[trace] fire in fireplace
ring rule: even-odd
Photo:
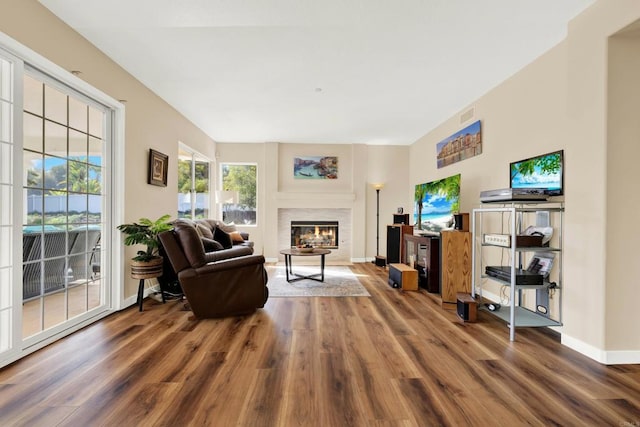
[[[338,249],[338,221],[291,221],[291,247],[310,244],[314,247],[330,249]]]

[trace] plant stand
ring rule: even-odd
[[[143,312],[144,284],[145,279],[157,278],[161,276],[163,272],[163,257],[158,257],[150,261],[145,262],[139,261],[132,261],[131,266],[131,277],[135,279],[139,279],[139,283],[137,295],[137,303],[139,307],[139,311]],[[164,292],[161,292],[162,296],[162,302],[165,303],[165,299]]]

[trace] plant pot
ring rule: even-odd
[[[163,257],[157,257],[149,261],[131,261],[131,277],[134,279],[143,279],[156,278],[162,275],[163,271]]]

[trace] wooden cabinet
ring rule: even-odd
[[[457,301],[457,293],[471,293],[472,265],[472,242],[471,233],[467,231],[448,230],[441,233],[442,249],[442,270],[441,289],[442,303],[444,307],[453,309]]]
[[[404,234],[404,256],[402,262],[418,271],[419,279],[419,286],[432,293],[440,293],[440,241],[439,237],[429,236],[417,236],[410,234]]]

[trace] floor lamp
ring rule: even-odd
[[[386,258],[379,256],[379,206],[380,208],[379,200],[380,190],[385,186],[381,183],[373,184],[373,186],[376,191],[376,253],[375,262],[376,266],[382,266],[382,267],[386,266]]]

